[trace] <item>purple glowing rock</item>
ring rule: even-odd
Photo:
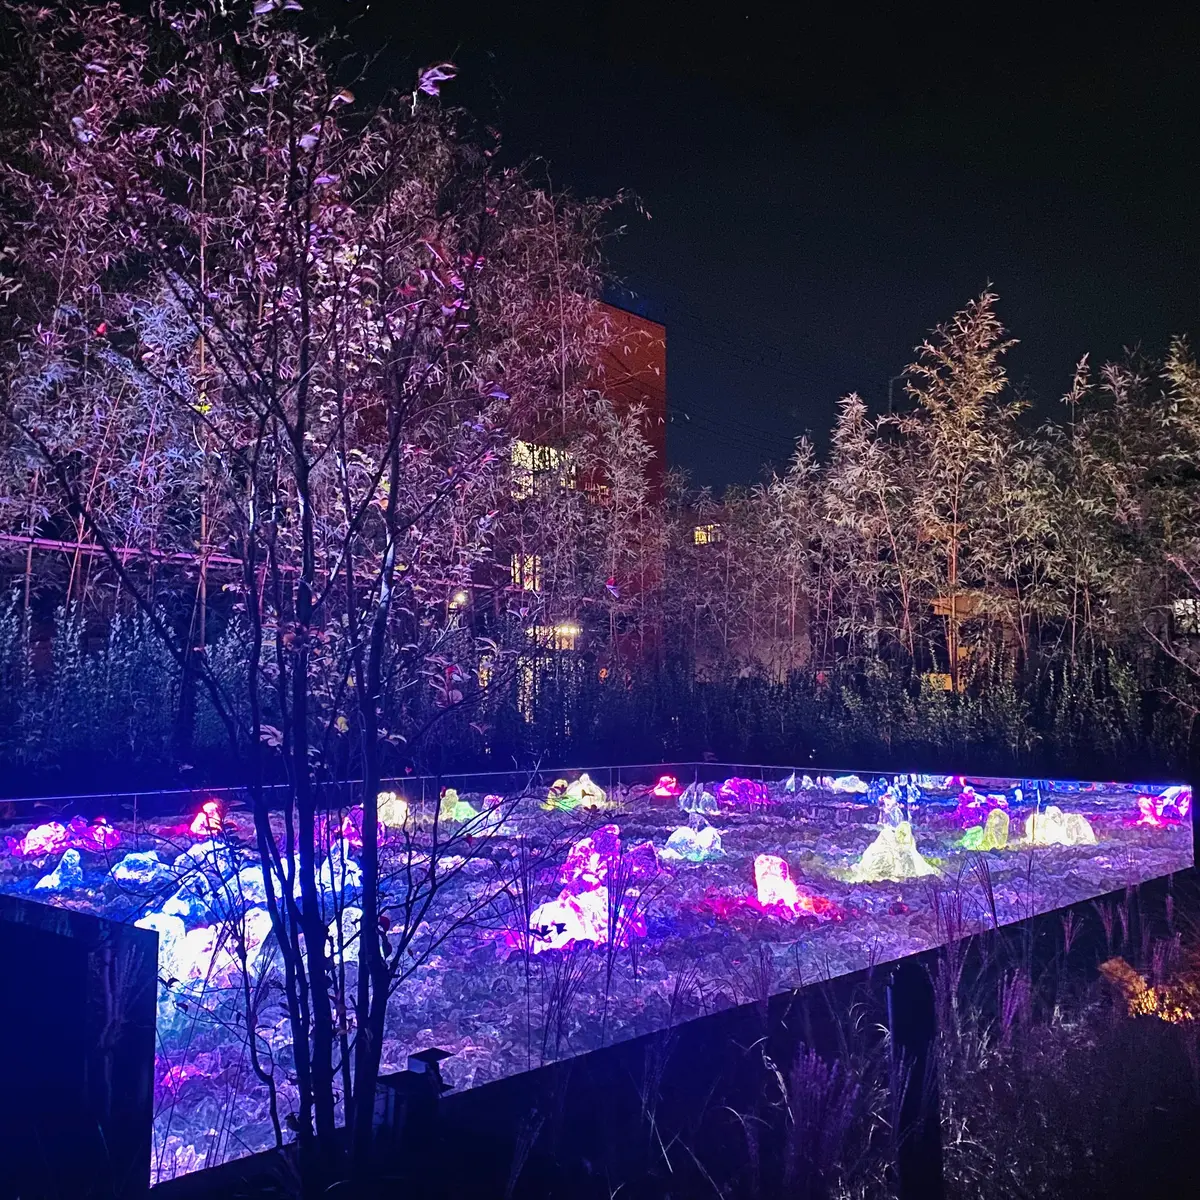
[[[739,807],[752,807],[768,804],[769,794],[765,783],[740,777],[731,777],[722,783],[718,790],[718,798]]]

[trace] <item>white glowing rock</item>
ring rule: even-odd
[[[203,874],[196,872],[162,905],[162,911],[168,915],[177,916],[187,921],[198,921],[207,917],[209,900],[213,897],[213,891],[210,883]]]
[[[608,941],[609,901],[607,888],[601,887],[576,895],[565,895],[541,905],[531,914],[530,927],[533,933],[532,950],[535,954],[547,950],[562,950],[572,942],[591,941],[598,945]]]
[[[252,907],[245,912],[239,932],[245,941],[247,957],[247,968],[252,971],[259,966],[263,947],[273,930],[270,912],[264,907]],[[232,962],[235,968],[240,966],[240,961],[235,957]]]
[[[674,829],[659,857],[672,861],[702,862],[723,855],[723,849],[719,832],[711,826],[705,826],[698,830],[685,826]]]
[[[152,912],[134,922],[135,926],[156,932],[158,936],[158,974],[163,980],[183,978],[186,974],[186,967],[181,956],[181,951],[186,933],[186,927],[181,917],[161,912]]]
[[[146,886],[155,886],[175,880],[175,873],[171,867],[161,861],[156,851],[130,852],[111,868],[110,877],[114,882],[125,885]]]
[[[334,962],[359,962],[359,938],[362,910],[354,906],[346,906],[341,913],[340,932],[337,918],[330,922],[328,929]]]
[[[214,959],[217,953],[220,930],[218,926],[202,926],[187,932],[178,948],[178,959],[181,970],[179,977],[186,982],[209,979],[213,974]]]
[[[896,881],[939,874],[938,870],[926,861],[918,852],[910,823],[906,821],[894,826],[883,826],[875,840],[864,852],[859,862],[850,869],[848,878],[854,882]]]
[[[1065,812],[1053,804],[1039,813],[1032,814],[1025,820],[1025,839],[1030,845],[1047,846],[1093,845],[1097,843],[1095,832],[1082,814]]]
[[[409,806],[405,798],[396,792],[388,791],[379,793],[377,797],[377,813],[378,823],[388,829],[396,829],[403,828],[408,821],[409,813]]]
[[[754,865],[757,894],[760,903],[767,906],[779,904],[795,909],[800,904],[796,882],[791,880],[788,865],[782,858],[774,855],[761,854],[756,857]]]
[[[836,792],[847,794],[866,794],[869,789],[868,784],[855,775],[835,777],[829,783],[830,789]]]
[[[83,878],[80,851],[73,848],[65,851],[56,868],[37,882],[35,890],[59,891],[83,887]]]
[[[190,871],[205,870],[216,873],[223,877],[232,876],[237,870],[237,858],[228,845],[212,840],[208,840],[197,844],[176,857],[173,864],[177,872],[186,873]]]

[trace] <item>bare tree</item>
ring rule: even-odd
[[[381,845],[378,801],[387,747],[481,695],[480,654],[498,671],[504,649],[460,610],[506,611],[511,580],[494,566],[511,481],[512,434],[564,393],[566,362],[579,357],[584,319],[567,319],[562,298],[595,294],[602,206],[548,198],[519,171],[493,166],[494,142],[434,99],[449,66],[423,73],[413,91],[358,114],[346,70],[274,12],[231,18],[222,4],[132,18],[115,5],[16,11],[18,54],[3,81],[25,118],[6,132],[2,201],[14,236],[7,253],[3,420],[13,435],[9,459],[30,466],[184,671],[193,673],[246,769],[270,923],[285,982],[302,1164],[313,1187],[341,1174],[337,1097],[342,1086],[354,1171],[366,1170],[386,1008],[446,878],[440,818],[405,835],[403,856]],[[147,462],[132,463],[130,447],[170,432],[170,469],[154,496],[180,546],[199,550],[197,593],[206,607],[211,560],[220,559],[225,616],[241,641],[243,677],[233,683],[213,667],[203,630],[182,632],[166,619],[137,560],[164,548],[137,514]],[[323,879],[345,869],[343,838],[330,840],[326,793],[340,775],[354,777],[362,879],[356,992],[339,996]],[[265,786],[276,754],[288,785],[278,812]]]

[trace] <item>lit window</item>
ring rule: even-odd
[[[513,586],[526,591],[541,591],[541,555],[531,554],[514,553],[511,557],[511,575]]]
[[[554,625],[536,626],[529,627],[526,631],[528,637],[540,649],[563,651],[576,650],[577,641],[583,632],[581,626],[574,622],[566,621]]]
[[[1175,634],[1193,636],[1200,635],[1200,598],[1188,597],[1175,599],[1171,606]]]
[[[481,689],[486,689],[490,684],[493,674],[493,661],[490,655],[481,656],[477,672],[478,684]]]
[[[518,439],[513,442],[511,454],[512,478],[512,496],[515,501],[531,498],[547,478],[556,478],[562,487],[576,487],[576,465],[572,455],[567,451]]]
[[[718,523],[709,523],[694,527],[693,534],[693,540],[695,545],[699,546],[719,543],[723,541],[723,529]]]

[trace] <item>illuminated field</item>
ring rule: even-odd
[[[1179,787],[940,777],[826,776],[705,764],[515,779],[463,778],[442,795],[429,780],[397,784],[380,809],[384,940],[403,963],[389,1018],[383,1070],[403,1070],[408,1053],[434,1046],[453,1052],[443,1069],[451,1084],[467,1087],[747,1001],[927,949],[951,937],[1018,920],[1181,870],[1194,862],[1189,790]],[[138,923],[158,930],[160,978],[154,1174],[160,1179],[272,1146],[267,1087],[250,1068],[251,1035],[285,1114],[294,1107],[288,1026],[251,818],[235,796],[197,793],[163,812],[161,798],[82,799],[59,809],[10,806],[0,864],[0,890]],[[344,1037],[353,1038],[362,813],[351,806],[333,810],[322,824],[321,894],[337,964],[333,990],[345,999]],[[271,817],[281,845],[285,835],[283,816]]]

